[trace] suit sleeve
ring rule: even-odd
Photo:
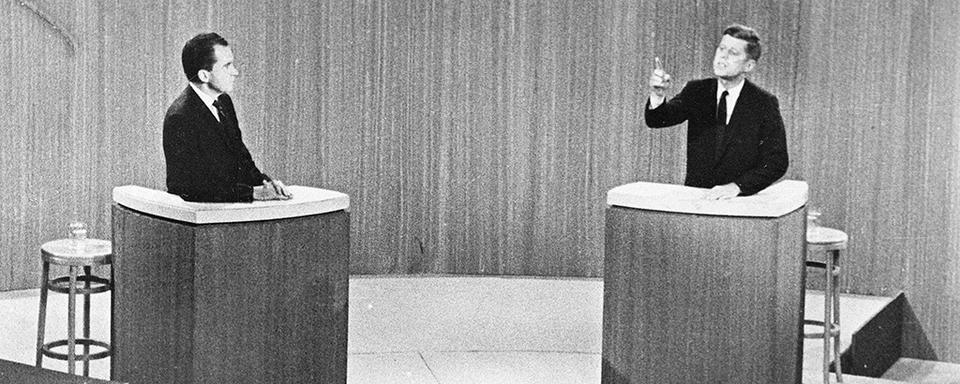
[[[767,101],[763,103],[762,117],[763,116],[758,150],[759,160],[756,167],[749,170],[734,181],[741,188],[741,196],[752,195],[769,186],[781,178],[785,173],[788,167],[789,161],[785,135],[785,129],[777,98],[771,95]]]
[[[687,83],[678,95],[666,101],[655,109],[650,109],[650,100],[648,98],[645,108],[645,121],[647,126],[651,128],[662,128],[676,125],[688,120],[691,113],[690,106],[691,108],[690,100],[693,92],[691,84]]]
[[[234,128],[232,134],[234,136],[233,140],[235,144],[238,158],[238,166],[240,169],[240,174],[242,178],[241,182],[245,185],[252,186],[262,184],[264,180],[271,181],[272,179],[267,175],[261,172],[256,165],[248,149],[243,142],[241,133],[239,129]]]
[[[240,182],[246,185],[253,186],[262,184],[264,180],[271,181],[272,179],[267,175],[261,172],[256,165],[248,149],[243,141],[236,113],[235,107],[229,95],[223,95],[220,100],[225,101],[227,110],[229,111],[230,126],[232,127],[230,131],[232,145],[234,148],[238,161],[239,175],[241,179]]]
[[[212,181],[220,179],[220,175],[211,174],[215,170],[203,165],[206,161],[204,155],[204,140],[197,134],[202,131],[196,126],[195,120],[178,113],[166,115],[164,122],[163,145],[167,169],[167,184],[168,192],[178,195],[186,201],[201,202],[249,202],[253,200],[253,186],[244,183],[228,184],[224,185]]]

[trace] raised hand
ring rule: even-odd
[[[659,57],[655,57],[655,67],[650,77],[649,82],[651,89],[651,93],[659,98],[665,97],[665,91],[671,87],[671,76],[664,71],[662,62]]]

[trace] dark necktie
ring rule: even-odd
[[[217,109],[218,113],[218,118],[221,123],[225,123],[226,113],[225,113],[223,105],[219,99],[217,99],[211,104]]]
[[[716,113],[716,124],[717,128],[716,149],[715,157],[719,160],[722,151],[722,147],[724,136],[724,131],[726,124],[727,108],[726,103],[727,91],[723,91],[720,97]]]

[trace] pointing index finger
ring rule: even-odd
[[[663,70],[663,67],[661,59],[659,57],[655,57],[655,69],[658,70]]]

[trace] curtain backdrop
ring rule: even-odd
[[[844,291],[877,295],[905,292],[917,319],[908,325],[907,349],[960,363],[960,191],[958,24],[960,5],[953,1],[705,1],[595,0],[329,1],[163,1],[33,0],[0,2],[0,108],[0,291],[39,286],[39,244],[66,236],[69,220],[87,221],[91,236],[110,239],[111,188],[128,183],[164,189],[161,125],[165,109],[185,86],[179,56],[183,43],[197,32],[215,30],[230,40],[242,74],[234,96],[245,140],[262,170],[290,184],[317,186],[349,193],[352,204],[352,274],[456,274],[602,276],[605,192],[614,186],[638,180],[681,184],[684,170],[685,127],[651,131],[642,124],[647,78],[658,55],[675,79],[675,93],[686,81],[710,75],[710,61],[722,27],[737,21],[759,29],[765,50],[753,80],[779,97],[788,132],[791,166],[787,177],[811,183],[811,206],[823,211],[822,224],[846,230],[851,239],[845,258]]]

